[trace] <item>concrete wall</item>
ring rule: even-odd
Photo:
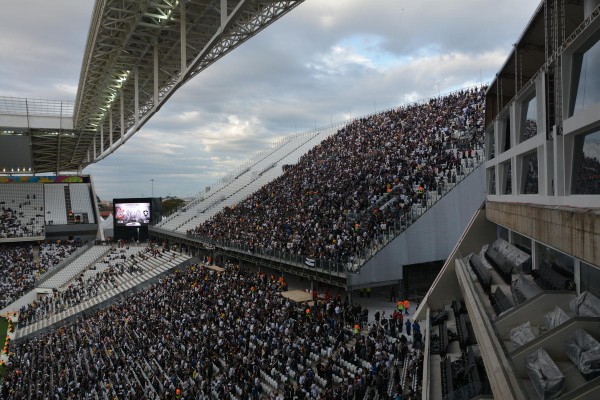
[[[473,215],[480,207],[485,199],[485,168],[482,164],[471,174],[419,218],[416,222],[379,252],[363,266],[358,274],[348,274],[348,285],[352,287],[374,285],[384,282],[396,282],[402,278],[402,266],[446,259],[450,254]]]
[[[491,221],[550,246],[558,250],[600,267],[600,211],[596,209],[586,209],[544,206],[532,204],[510,203],[503,203],[486,201],[486,216]]]

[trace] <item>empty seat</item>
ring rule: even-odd
[[[530,322],[528,320],[527,322],[516,327],[510,330],[510,335],[511,341],[514,347],[517,348],[522,346],[536,338],[531,328]]]
[[[527,372],[535,390],[541,399],[550,399],[558,397],[564,388],[565,377],[554,362],[543,348],[539,348],[528,356],[526,360],[526,366]]]
[[[546,260],[540,266],[538,270],[534,271],[536,277],[535,281],[543,290],[574,290],[573,280],[564,276],[555,269],[553,264]]]
[[[504,312],[510,309],[514,306],[512,302],[509,298],[500,287],[497,287],[495,291],[489,295],[489,298],[492,306],[497,315],[499,315]]]
[[[580,371],[588,380],[600,375],[600,342],[593,338],[589,333],[582,329],[578,329],[575,333],[574,337],[570,338],[565,341],[565,351],[567,355]]]
[[[513,245],[500,238],[495,241],[485,252],[485,256],[494,267],[506,283],[510,283],[512,278],[512,273],[527,273],[531,272],[531,256],[521,250]]]
[[[485,292],[489,294],[491,290],[492,276],[490,272],[484,265],[482,261],[482,257],[478,254],[473,254],[469,260],[469,264],[476,275],[481,285]]]
[[[571,309],[575,314],[576,316],[595,317],[600,317],[600,299],[591,293],[589,292],[584,292],[571,301],[570,305]]]
[[[556,305],[555,309],[547,313],[544,318],[544,323],[545,327],[549,330],[554,328],[560,325],[570,319],[563,309]]]
[[[527,301],[542,292],[541,288],[538,286],[524,275],[520,275],[518,279],[514,281],[511,285],[511,291],[514,300],[517,304],[521,304]]]

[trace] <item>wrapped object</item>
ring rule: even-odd
[[[510,243],[500,238],[498,239],[492,244],[492,248],[497,252],[502,255],[503,260],[512,267],[515,273],[531,273],[531,256]]]
[[[530,322],[528,320],[527,322],[516,327],[510,330],[510,335],[511,341],[514,347],[516,348],[520,347],[536,338],[531,328]]]
[[[589,292],[584,292],[571,301],[570,305],[571,309],[576,316],[593,317],[600,317],[600,299],[591,293]]]
[[[511,287],[511,291],[513,295],[514,300],[516,304],[521,304],[529,300],[537,295],[542,292],[541,288],[534,282],[530,280],[524,275],[520,275],[518,279],[512,282]]]
[[[600,343],[588,333],[582,329],[578,329],[575,333],[575,336],[565,341],[565,353],[584,375],[600,373]]]
[[[529,355],[526,360],[526,366],[527,372],[535,390],[542,400],[549,400],[557,398],[561,393],[564,386],[565,378],[555,363],[544,349],[540,348]]]
[[[547,313],[544,318],[544,323],[545,327],[549,330],[554,328],[569,320],[570,318],[560,306],[556,306],[554,310]]]

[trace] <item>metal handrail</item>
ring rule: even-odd
[[[4,96],[0,96],[0,114],[17,115],[42,116],[65,117],[73,117],[74,103],[73,101],[50,100],[42,99],[32,99]]]

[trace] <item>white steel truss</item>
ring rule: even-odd
[[[102,159],[122,145],[150,119],[179,87],[226,54],[299,5],[304,0],[97,0],[93,11],[75,104],[57,101],[0,97],[0,135],[25,135],[29,136],[33,173],[79,171],[86,166]]]
[[[272,1],[264,0],[97,0],[93,14],[83,61],[74,113],[74,129],[80,132],[75,143],[69,143],[60,158],[62,164],[84,166],[104,158],[124,143],[150,119],[179,87],[210,65],[300,4],[303,0]]]

